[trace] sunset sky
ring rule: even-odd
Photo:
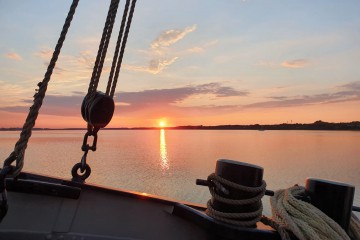
[[[158,126],[161,121],[168,126],[191,125],[248,124],[271,124],[291,122],[309,123],[319,120],[335,122],[360,121],[360,0],[320,0],[316,1],[304,0],[228,0],[224,1],[202,0],[138,0],[115,96],[116,108],[110,127]],[[22,127],[38,83],[42,80],[69,8],[71,1],[59,0],[0,0],[0,127]],[[86,123],[81,119],[80,108],[82,100],[87,90],[110,0],[80,0],[77,10],[49,86],[46,97],[35,127],[85,127]],[[118,13],[104,69],[98,90],[105,91],[122,11]]]

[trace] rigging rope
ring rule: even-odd
[[[30,108],[28,115],[22,129],[19,139],[15,145],[14,150],[4,162],[3,168],[13,168],[9,174],[15,177],[20,173],[23,167],[24,163],[24,157],[27,146],[28,141],[31,136],[33,127],[34,127],[38,114],[43,102],[47,88],[49,82],[54,69],[63,44],[65,40],[66,36],[77,7],[79,0],[73,0],[73,1],[64,24],[59,38],[54,51],[50,62],[46,72],[42,81],[38,83],[39,90],[34,96],[33,104]],[[16,165],[14,166],[11,164],[16,160]]]
[[[124,30],[125,24],[127,17],[130,0],[127,0],[126,3],[124,10],[124,12],[120,28],[117,41],[115,50],[114,54],[111,68],[107,86],[106,94],[109,95],[110,88],[113,80],[114,74],[114,72],[117,67],[118,58],[119,54],[120,44],[121,46],[122,37]]]
[[[127,0],[120,29],[117,42],[116,49],[114,56],[113,62],[109,78],[106,94],[113,98],[115,91],[119,74],[125,49],[130,28],[136,3],[136,0],[131,1],[131,6],[129,16],[128,14],[128,10],[130,2],[130,0]],[[118,54],[120,43],[121,41],[121,49],[119,57],[117,61],[116,60]],[[112,77],[114,73],[113,73],[115,66],[114,62],[118,63],[116,65],[116,70],[114,78]],[[124,27],[126,21],[126,27],[124,37],[122,37],[123,35]],[[128,16],[127,19],[127,23],[126,20],[126,16]],[[111,86],[111,91],[109,94],[110,88]]]
[[[124,53],[131,24],[136,3],[136,0],[127,0],[125,5],[121,24],[116,45],[109,77],[106,91],[106,95],[113,97],[115,90],[121,66]],[[97,88],[100,78],[109,43],[111,37],[112,31],[116,16],[118,7],[120,0],[112,0],[108,11],[108,15],[105,24],[96,59],[94,66],[92,75],[88,90],[88,94],[96,92]]]
[[[119,32],[107,87],[105,94],[97,90],[107,51],[113,28],[120,0],[112,0],[109,7],[108,13],[98,51],[91,79],[89,85],[88,92],[83,101],[81,109],[82,115],[87,124],[87,132],[84,137],[82,148],[84,152],[81,162],[75,164],[71,171],[74,181],[83,182],[89,177],[91,170],[90,166],[86,163],[87,155],[89,150],[95,151],[96,149],[97,132],[104,127],[110,122],[113,115],[115,106],[113,98],[118,78],[123,57],[132,19],[135,7],[136,0],[127,0],[125,5],[121,24]],[[89,136],[94,136],[94,143],[90,146],[87,142]],[[80,169],[81,174],[77,173]]]
[[[111,0],[106,21],[105,20],[105,24],[97,55],[93,70],[92,76],[90,82],[88,90],[88,93],[92,93],[96,91],[100,77],[102,72],[103,64],[105,59],[108,46],[111,36],[113,27],[115,20],[118,7],[120,0]]]

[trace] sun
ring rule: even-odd
[[[166,127],[166,122],[162,120],[159,122],[159,126],[162,127]]]

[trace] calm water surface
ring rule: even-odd
[[[97,152],[89,152],[88,161],[93,171],[87,182],[96,184],[154,194],[180,200],[205,204],[210,197],[207,188],[194,185],[197,178],[205,179],[215,168],[216,159],[224,158],[242,161],[262,166],[265,170],[264,176],[269,188],[274,190],[291,186],[295,184],[303,185],[307,177],[324,178],[349,183],[360,189],[360,132],[346,131],[279,131],[191,130],[108,130],[99,132],[98,148]],[[82,154],[81,147],[84,131],[51,130],[34,132],[26,152],[24,170],[69,179],[72,166],[81,159]],[[19,132],[0,132],[0,157],[1,161],[8,156],[19,137]],[[356,190],[355,203],[360,206],[360,190]],[[266,213],[269,213],[267,197],[265,200]]]

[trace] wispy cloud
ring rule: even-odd
[[[167,30],[163,32],[154,40],[152,42],[148,50],[144,50],[138,51],[142,54],[148,57],[150,59],[146,65],[124,64],[124,68],[131,71],[145,72],[153,74],[158,74],[164,71],[168,67],[176,62],[180,58],[190,54],[195,54],[203,52],[208,48],[218,43],[218,40],[215,40],[204,43],[197,46],[194,46],[187,49],[180,50],[176,49],[173,45],[178,42],[185,38],[189,33],[195,32],[197,28],[196,24],[182,29],[173,29]]]
[[[293,59],[295,60],[290,60],[284,61],[281,65],[282,67],[289,68],[302,68],[306,66],[307,64],[308,66],[309,61],[305,59]]]
[[[341,89],[345,89],[356,92],[359,94],[360,92],[360,81],[356,81],[358,82],[352,82],[347,84],[341,85],[338,87]]]
[[[89,69],[93,69],[95,61],[95,55],[93,54],[89,51],[82,51],[77,58],[77,61],[83,66],[84,66]]]
[[[176,43],[183,39],[190,33],[196,31],[196,25],[192,25],[183,29],[173,29],[167,30],[161,33],[156,39],[152,41],[149,50],[143,51],[150,57],[149,61],[147,65],[133,65],[125,64],[124,67],[125,69],[133,71],[147,72],[153,74],[158,74],[165,70],[169,66],[176,62],[179,56],[176,52],[171,50],[170,47]],[[197,48],[198,51],[201,51],[201,48]]]
[[[15,84],[6,82],[0,80],[0,84],[2,89],[5,91],[1,91],[0,97],[0,101],[2,106],[9,106],[11,107],[21,105],[25,105],[24,100],[22,100],[23,95],[24,96],[31,96],[33,89],[29,89],[25,88],[19,84]]]
[[[199,53],[204,52],[206,48],[210,47],[217,44],[219,41],[217,40],[213,40],[215,41],[211,41],[199,46],[196,46],[188,49],[187,52],[192,53]]]
[[[290,97],[282,96],[269,97],[274,100],[268,101],[260,102],[249,104],[243,107],[254,108],[269,108],[288,107],[292,107],[308,105],[325,104],[341,102],[356,101],[360,100],[360,81],[357,81],[339,86],[334,89],[330,90],[330,93],[326,93],[310,95],[302,95]]]
[[[35,51],[33,55],[42,59],[46,61],[50,61],[50,60],[52,56],[53,50],[51,50],[51,49],[47,47],[43,47],[43,48],[36,52]]]
[[[6,54],[5,55],[6,58],[18,61],[22,61],[23,59],[20,55],[15,52],[11,52]]]
[[[303,59],[295,59],[293,60],[287,60],[280,63],[276,61],[260,61],[256,63],[256,66],[264,67],[269,68],[277,68],[281,67],[286,68],[302,68],[306,67],[309,63],[309,60]]]
[[[56,63],[60,65],[66,66],[66,68],[75,68],[88,69],[92,69],[95,61],[95,57],[97,57],[90,51],[82,51],[77,55],[71,55],[61,54],[59,57],[59,61]],[[33,53],[33,55],[43,60],[45,65],[48,65],[51,59],[53,52],[53,50],[47,47],[44,47],[38,51]],[[60,67],[64,70],[65,67]],[[110,59],[105,59],[108,60]]]
[[[157,74],[161,72],[168,66],[174,63],[178,57],[172,57],[174,58],[166,59],[151,59],[148,66],[142,66],[128,65],[124,65],[124,68],[128,70],[143,72],[149,72],[147,73]]]
[[[53,73],[53,77],[57,77],[56,81],[52,81],[51,88],[59,93],[67,93],[73,89],[78,87],[84,88],[89,82],[95,59],[96,56],[90,51],[82,51],[78,54],[74,53],[73,55],[61,54],[60,55]],[[53,50],[48,47],[42,47],[41,49],[33,53],[34,56],[42,60],[43,60],[43,64],[47,67],[51,59],[53,52]],[[107,72],[110,68],[106,62],[106,66],[103,67],[103,72]],[[106,58],[105,61],[109,61],[112,59]]]
[[[192,25],[194,26],[187,27],[184,29],[173,29],[167,30],[160,34],[151,44],[151,49],[158,51],[160,48],[161,50],[165,47],[167,47],[177,42],[182,39],[188,34],[196,30],[196,25]]]

